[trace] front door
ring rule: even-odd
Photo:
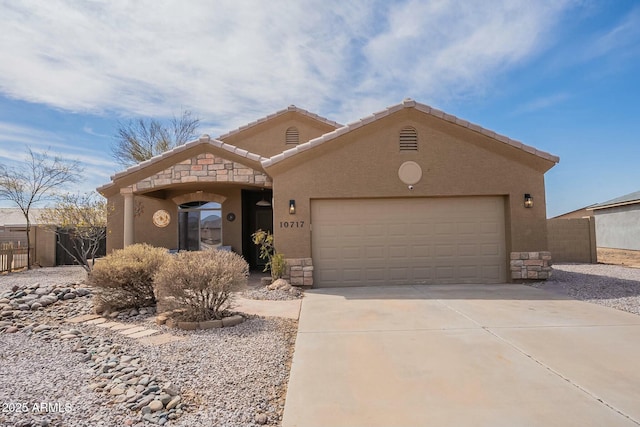
[[[259,258],[259,249],[252,241],[251,235],[258,230],[273,232],[273,212],[271,204],[272,194],[272,190],[243,190],[242,194],[243,206],[243,255],[252,269],[263,269],[266,261]],[[267,207],[265,201],[269,203]]]

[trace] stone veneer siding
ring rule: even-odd
[[[511,252],[510,259],[510,268],[512,280],[547,280],[551,275],[552,269],[551,252],[545,251],[539,252]]]
[[[313,264],[311,258],[290,258],[286,260],[286,268],[284,278],[290,281],[291,285],[297,286],[312,287],[313,285]]]
[[[140,181],[133,186],[133,191],[139,191],[159,187],[163,187],[178,183],[201,182],[238,182],[254,184],[260,184],[266,187],[270,187],[272,183],[271,179],[264,173],[253,169],[240,163],[231,161],[214,155],[210,153],[204,153],[192,158],[181,162],[159,173]]]

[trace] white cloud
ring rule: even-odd
[[[31,148],[36,153],[46,153],[51,157],[59,157],[66,160],[77,161],[83,169],[83,179],[74,187],[74,191],[88,192],[109,181],[110,175],[120,167],[110,157],[105,157],[104,153],[96,149],[84,147],[82,143],[71,143],[65,142],[64,135],[0,121],[0,162],[15,167],[28,158],[27,150]]]
[[[340,0],[272,1],[121,1],[109,0],[86,2],[51,0],[42,3],[5,2],[0,13],[0,91],[10,97],[73,111],[168,116],[181,107],[213,117],[228,129],[293,103],[313,111],[333,111],[335,120],[353,119],[409,97],[436,104],[450,98],[479,93],[499,74],[521,64],[542,48],[556,20],[568,6],[562,1],[497,0],[489,2],[472,2],[459,0],[361,1],[345,2]]]

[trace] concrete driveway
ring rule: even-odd
[[[344,426],[354,427],[397,426],[640,426],[640,316],[593,304],[572,300],[556,294],[521,285],[448,285],[444,286],[408,286],[308,290],[303,301],[283,421],[283,427]]]

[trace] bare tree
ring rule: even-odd
[[[55,232],[58,245],[63,250],[88,272],[92,270],[96,256],[103,241],[106,237],[107,215],[107,201],[94,192],[83,194],[66,194],[59,196],[58,200],[54,206],[44,210],[41,216],[42,222],[47,224]],[[69,235],[72,246],[72,250],[61,244],[61,238],[63,234]]]
[[[66,184],[77,182],[80,177],[81,169],[77,161],[64,160],[56,156],[51,158],[48,153],[35,153],[29,147],[28,152],[29,156],[28,160],[22,164],[14,167],[9,167],[5,165],[0,165],[0,198],[14,203],[21,209],[26,221],[27,245],[27,268],[31,269],[31,250],[30,241],[31,221],[29,216],[31,208],[36,204],[52,197],[54,192]]]
[[[119,124],[115,138],[115,143],[112,148],[112,155],[115,160],[126,167],[136,164],[149,159],[170,149],[183,144],[195,137],[199,126],[200,119],[192,116],[191,111],[184,111],[180,117],[175,116],[166,124],[154,119],[138,119]]]

